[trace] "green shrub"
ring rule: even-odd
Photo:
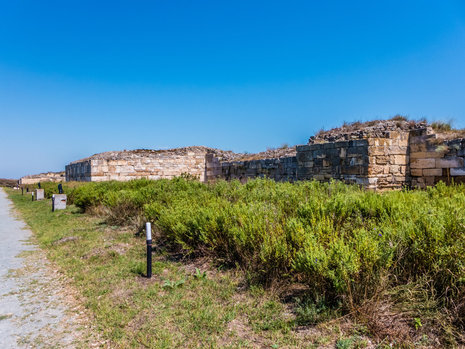
[[[424,191],[400,191],[378,194],[338,182],[324,183],[315,182],[279,183],[270,180],[256,179],[242,185],[237,181],[206,184],[184,178],[177,178],[172,180],[91,183],[75,188],[73,194],[75,204],[85,210],[95,207],[104,207],[110,218],[118,217],[120,225],[135,216],[151,221],[165,240],[189,253],[208,254],[232,265],[238,265],[265,282],[278,278],[294,278],[307,283],[311,293],[336,303],[340,301],[349,308],[371,297],[388,275],[391,286],[413,281],[426,275],[434,281],[434,294],[443,295],[444,307],[458,304],[464,292],[465,268],[465,185],[446,186],[442,184]],[[303,311],[302,316],[310,318],[317,315],[319,310],[311,307]]]

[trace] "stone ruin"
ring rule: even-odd
[[[355,183],[372,190],[397,189],[404,187],[417,187],[424,188],[440,181],[451,182],[465,182],[465,134],[460,131],[436,132],[426,121],[415,122],[398,117],[393,119],[349,124],[327,131],[323,131],[310,138],[308,144],[269,150],[258,154],[238,154],[233,152],[198,146],[164,150],[138,150],[100,153],[84,159],[73,162],[66,166],[66,181],[98,181],[119,180],[123,181],[139,178],[157,179],[170,178],[184,174],[193,175],[203,182],[221,178],[229,180],[236,179],[244,182],[252,178],[265,177],[280,181],[314,180],[327,181],[333,179],[341,180],[347,183]]]
[[[156,150],[142,149],[126,151],[116,151],[100,153],[87,158],[72,162],[66,166],[66,181],[107,181],[112,180],[125,181],[133,179],[144,178],[156,180],[156,179],[171,178],[185,174],[197,177],[200,181],[206,181],[214,175],[210,172],[211,162],[229,160],[234,158],[238,155],[231,152],[200,146],[187,147],[167,150]]]
[[[50,172],[42,173],[34,175],[28,175],[20,178],[19,183],[21,185],[30,185],[35,184],[41,182],[61,182],[65,180],[65,173],[66,172],[63,171],[59,172]]]

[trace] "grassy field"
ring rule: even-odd
[[[106,224],[103,219],[80,213],[78,208],[71,206],[65,211],[51,212],[50,201],[31,202],[29,196],[8,190],[10,197],[26,222],[31,226],[40,244],[47,252],[50,259],[59,265],[66,274],[71,277],[82,296],[82,300],[94,316],[95,325],[112,347],[189,348],[204,347],[245,348],[266,347],[281,348],[286,347],[315,348],[322,344],[346,343],[363,344],[366,340],[358,332],[357,326],[348,325],[346,321],[319,327],[308,331],[301,327],[297,333],[294,329],[296,317],[275,293],[258,286],[248,287],[239,270],[226,270],[206,259],[195,259],[179,260],[179,256],[168,253],[160,246],[158,252],[154,254],[154,277],[150,280],[145,278],[145,239],[134,234],[134,230]]]
[[[351,186],[310,182],[295,184],[256,180],[245,185],[235,182],[206,185],[183,178],[169,181],[143,181],[74,185],[65,188],[74,204],[65,211],[52,213],[49,201],[31,202],[30,197],[10,190],[10,196],[48,254],[76,284],[86,305],[94,315],[96,326],[115,347],[221,347],[312,348],[321,347],[354,348],[376,346],[430,347],[459,345],[462,340],[463,321],[464,259],[465,188],[461,186],[441,186],[427,191],[397,192],[382,194],[368,193]],[[156,248],[153,280],[145,279],[145,242],[140,230],[145,220],[150,220],[155,227]]]

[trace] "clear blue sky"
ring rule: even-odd
[[[16,178],[23,175],[51,170],[62,170],[68,162],[102,151],[141,148],[161,148],[202,145],[237,151],[255,152],[284,144],[302,144],[318,130],[337,126],[343,122],[388,117],[399,113],[415,118],[453,120],[456,127],[465,127],[465,1],[175,1],[22,1],[0,0],[0,177]]]

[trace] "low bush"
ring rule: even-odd
[[[75,188],[88,185],[88,183],[82,182],[62,182],[62,187],[64,194],[68,194],[68,201],[73,203],[73,193]],[[50,199],[53,194],[59,194],[58,187],[60,183],[56,182],[41,182],[40,184],[42,189],[44,189],[44,194],[45,198]],[[38,188],[38,183],[34,184],[28,184],[22,185],[25,193],[27,188],[31,192]]]
[[[278,279],[294,279],[307,284],[312,295],[328,304],[342,304],[346,311],[350,311],[375,295],[380,290],[426,278],[433,280],[428,291],[438,297],[441,306],[452,315],[458,325],[463,327],[465,280],[465,185],[448,186],[441,184],[424,191],[400,191],[381,193],[368,192],[356,187],[337,182],[325,183],[313,182],[279,183],[264,179],[252,180],[245,184],[221,181],[211,184],[180,178],[171,180],[92,183],[74,188],[72,194],[75,204],[85,210],[103,208],[110,218],[121,224],[137,217],[151,221],[164,239],[188,253],[209,254],[222,262],[240,266],[265,283]],[[319,310],[307,308],[302,316],[316,317]]]

